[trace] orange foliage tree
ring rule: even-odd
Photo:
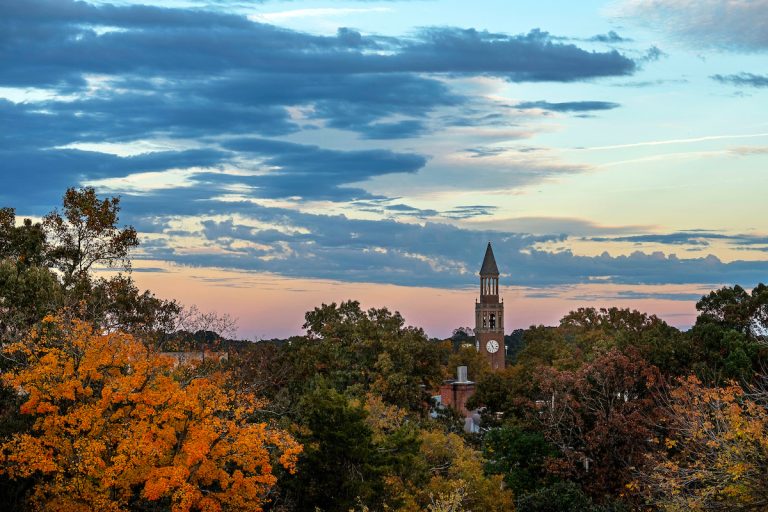
[[[67,326],[50,317],[26,342],[5,347],[5,354],[23,362],[2,377],[25,397],[20,413],[36,417],[32,430],[14,436],[1,445],[0,470],[13,478],[34,478],[36,483],[30,498],[35,508],[66,511],[92,510],[111,511],[160,506],[177,511],[260,510],[276,480],[272,469],[279,465],[292,473],[301,447],[288,433],[251,419],[263,403],[253,395],[226,389],[223,372],[183,379],[171,360],[152,351],[130,335],[122,333],[99,334],[80,321]]]

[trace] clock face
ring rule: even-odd
[[[499,350],[499,346],[498,342],[494,340],[491,340],[487,342],[486,347],[487,351],[490,353],[495,353]]]

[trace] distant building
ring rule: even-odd
[[[475,303],[476,325],[475,329],[476,343],[476,349],[486,355],[490,367],[495,370],[503,369],[505,365],[504,320],[504,305],[499,294],[499,272],[490,242],[489,241],[480,271],[480,300]]]
[[[160,355],[174,359],[174,366],[176,366],[198,362],[209,361],[213,360],[221,363],[229,360],[229,356],[228,352],[220,351],[215,351],[198,350],[196,351],[185,351],[161,352]]]
[[[480,272],[480,298],[475,304],[475,330],[476,350],[484,354],[491,369],[501,371],[505,366],[504,313],[504,305],[499,293],[499,272],[490,241],[487,246]],[[467,379],[467,368],[460,365],[457,369],[457,379],[446,380],[440,387],[439,404],[443,406],[452,408],[465,418],[465,432],[478,432],[480,427],[480,417],[477,410],[468,410],[466,404],[470,397],[474,395],[476,388],[475,383]]]
[[[444,381],[440,388],[440,393],[438,397],[438,406],[449,407],[455,410],[465,418],[464,431],[474,433],[479,432],[480,424],[480,417],[477,411],[472,411],[467,408],[466,404],[470,397],[474,395],[475,391],[475,382],[467,380],[467,366],[459,366],[457,369],[457,378]]]

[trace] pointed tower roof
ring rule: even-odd
[[[487,247],[482,265],[480,272],[480,275],[487,275],[498,276],[499,272],[492,249],[491,242],[489,242]]]

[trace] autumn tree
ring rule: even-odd
[[[540,397],[535,415],[540,422],[546,439],[558,448],[561,457],[548,466],[554,474],[579,481],[595,496],[615,495],[631,480],[633,468],[644,463],[646,452],[650,450],[655,428],[660,414],[655,399],[662,385],[662,377],[655,367],[647,363],[637,354],[626,355],[614,349],[576,371],[559,371],[553,368],[542,368],[538,382]]]
[[[671,390],[666,400],[667,434],[660,442],[661,450],[649,456],[652,464],[646,466],[638,483],[645,486],[650,502],[667,511],[689,510],[694,511],[747,511],[768,509],[768,414],[763,394],[755,398],[734,383],[721,387],[707,387],[696,377],[691,376],[678,382],[678,386]]]
[[[484,471],[484,460],[481,453],[469,446],[459,435],[452,433],[447,434],[438,430],[424,430],[421,435],[421,453],[429,469],[429,480],[423,488],[413,489],[416,500],[424,509],[434,497],[450,496],[460,490],[462,498],[459,504],[467,510],[500,511],[514,510],[512,491],[504,488],[501,475],[486,475]]]
[[[159,507],[176,511],[203,510],[260,510],[276,480],[272,468],[277,465],[292,471],[302,447],[287,433],[264,422],[250,421],[256,411],[264,405],[255,395],[233,391],[226,386],[226,376],[217,372],[206,377],[178,378],[172,361],[155,353],[130,335],[121,332],[99,333],[86,323],[76,321],[70,325],[48,318],[28,339],[5,347],[4,353],[19,365],[2,376],[8,385],[24,392],[20,413],[34,419],[30,430],[14,434],[0,445],[2,473],[13,479],[30,477],[35,482],[29,499],[35,507],[50,510],[123,510]]]

